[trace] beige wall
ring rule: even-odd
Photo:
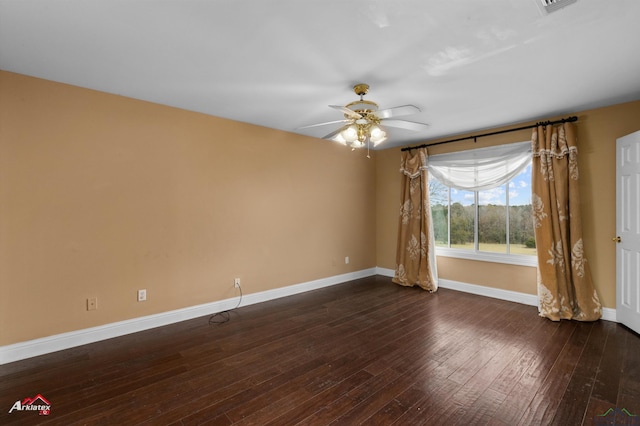
[[[0,71],[0,345],[8,344],[234,297],[233,279],[240,276],[244,293],[253,293],[368,268],[375,267],[375,160],[337,145],[306,137]],[[98,297],[98,310],[86,311],[86,298]],[[147,289],[147,302],[136,302],[137,289]]]
[[[359,152],[349,153],[340,146],[306,137],[0,71],[0,345],[4,345],[234,297],[233,278],[240,276],[245,293],[252,293],[373,267],[394,268],[399,193],[399,149],[377,151],[370,161]],[[615,234],[615,138],[640,129],[640,101],[577,113],[586,251],[598,291],[605,306],[615,309],[615,248],[610,238]],[[535,294],[535,268],[446,258],[437,260],[441,278]],[[434,147],[432,153],[527,140],[529,131]],[[136,303],[136,291],[142,287],[148,290],[148,302]],[[98,311],[86,311],[86,298],[98,297]]]
[[[640,101],[603,108],[595,109],[572,114],[578,116],[577,129],[579,152],[579,165],[581,180],[581,195],[585,248],[596,288],[605,307],[615,308],[615,244],[611,240],[615,235],[615,142],[617,138],[640,129]],[[399,201],[399,149],[390,149],[377,153],[377,256],[377,266],[394,269],[395,265],[395,244],[397,233],[397,220]],[[439,274],[441,278],[526,293],[536,294],[536,275],[535,268],[439,257],[438,262]],[[472,140],[436,146],[430,149],[431,154],[446,152],[527,140],[530,138],[531,130],[516,132],[479,139],[475,145]]]

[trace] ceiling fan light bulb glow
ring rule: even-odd
[[[371,127],[370,132],[370,139],[373,144],[376,145],[386,140],[386,132],[376,125],[375,125]]]
[[[339,134],[342,139],[348,143],[356,141],[358,137],[358,133],[357,130],[354,125],[351,125],[344,130]]]
[[[383,141],[387,136],[387,133],[383,130],[377,125],[373,125],[370,130],[370,134],[371,142],[375,143],[379,143]]]

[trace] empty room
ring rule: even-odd
[[[640,3],[635,0],[353,1],[0,0],[0,424],[121,425],[455,425],[640,425],[640,25]]]

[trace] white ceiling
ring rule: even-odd
[[[380,148],[412,144],[440,137],[565,114],[640,98],[640,0],[580,0],[548,15],[544,13],[539,0],[270,0],[0,0],[0,69],[278,129],[320,137],[334,130],[338,125],[298,130],[300,126],[343,118],[341,113],[327,105],[343,105],[357,99],[351,86],[362,81],[372,87],[365,99],[374,100],[383,108],[409,104],[417,105],[423,112],[402,118],[430,124],[427,131],[419,133],[389,128],[390,137]]]

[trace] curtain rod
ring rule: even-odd
[[[406,147],[401,149],[401,151],[405,151],[443,144],[465,140],[472,139],[476,140],[477,138],[512,132],[522,130],[528,129],[540,126],[544,126],[577,121],[579,117],[575,116],[569,117],[554,121],[550,121],[538,122],[535,124],[516,128],[475,135],[429,144],[423,144],[418,146]]]

